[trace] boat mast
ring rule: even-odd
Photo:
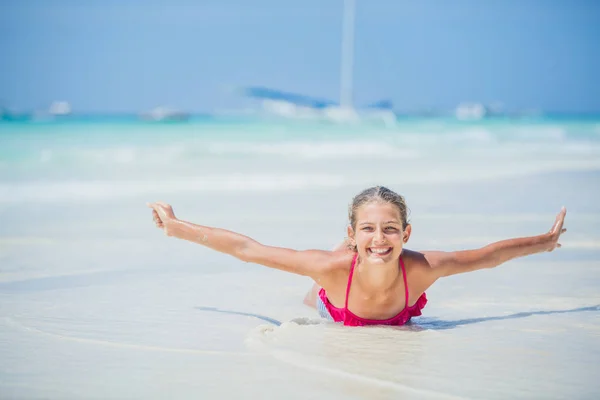
[[[353,62],[354,40],[355,0],[344,0],[343,24],[342,41],[341,70],[340,93],[340,107],[351,109],[353,101],[352,95],[353,89]]]

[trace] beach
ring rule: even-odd
[[[443,119],[401,119],[395,127],[213,117],[177,124],[100,119],[0,123],[0,291],[0,398],[9,399],[249,398],[412,399],[591,399],[599,397],[600,319],[600,119],[536,119],[459,122]],[[493,269],[441,279],[427,291],[428,303],[421,316],[405,327],[347,328],[321,320],[316,312],[301,303],[311,279],[243,262],[192,243],[171,239],[155,228],[146,202],[164,201],[172,205],[178,218],[204,225],[231,229],[267,244],[298,249],[330,249],[345,237],[348,203],[362,188],[382,184],[407,197],[413,234],[406,247],[415,250],[456,250],[480,247],[497,240],[548,232],[562,206],[568,207],[562,249],[519,259]]]

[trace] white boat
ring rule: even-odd
[[[161,106],[153,109],[148,112],[141,113],[140,116],[143,119],[151,121],[184,121],[188,120],[190,116],[188,113],[180,111],[170,107]]]
[[[455,115],[457,119],[462,120],[478,120],[483,118],[487,115],[487,110],[485,106],[481,104],[477,103],[462,103],[455,109]]]
[[[355,17],[355,0],[344,0],[341,50],[342,54],[340,74],[340,93],[338,102],[264,87],[249,87],[240,89],[243,95],[260,100],[263,110],[269,115],[273,115],[285,118],[300,119],[316,119],[342,123],[365,121],[382,121],[388,125],[396,123],[396,117],[392,110],[391,101],[386,100],[377,102],[358,109],[354,107],[353,96],[354,33]]]
[[[48,110],[48,113],[53,116],[65,116],[71,114],[72,111],[69,103],[65,101],[54,101],[50,106]]]

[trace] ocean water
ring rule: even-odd
[[[593,399],[600,395],[597,377],[600,354],[600,136],[600,118],[542,118],[464,122],[447,119],[400,119],[395,127],[372,124],[343,125],[225,117],[199,117],[187,123],[148,123],[126,118],[93,118],[0,124],[0,296],[0,398],[9,398],[224,398],[475,398],[562,398]],[[232,229],[268,244],[298,248],[330,248],[344,238],[348,203],[359,190],[378,183],[406,195],[413,230],[409,248],[446,250],[472,248],[509,237],[541,234],[549,229],[563,204],[568,210],[562,249],[517,260],[496,268],[439,280],[428,292],[429,302],[422,317],[403,328],[347,328],[324,322],[301,301],[312,282],[304,278],[248,264],[190,243],[169,239],[154,227],[146,202],[160,200],[171,203],[178,217],[201,224]]]

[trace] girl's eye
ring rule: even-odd
[[[397,230],[397,228],[393,227],[388,227],[387,226],[386,231],[392,232],[396,232]]]
[[[365,231],[371,231],[374,229],[371,227],[363,227],[362,230]]]

